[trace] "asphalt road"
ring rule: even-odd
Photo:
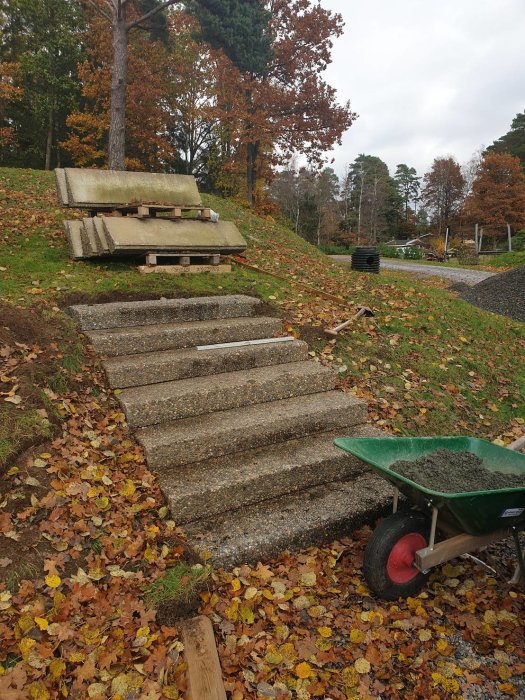
[[[495,273],[479,270],[474,270],[433,265],[426,265],[404,261],[381,258],[381,268],[384,269],[412,273],[418,276],[431,276],[440,277],[449,280],[453,283],[460,282],[472,286],[495,274]],[[337,255],[330,256],[334,260],[342,262],[351,262],[351,256]]]

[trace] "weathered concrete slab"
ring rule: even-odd
[[[241,317],[228,319],[214,319],[203,321],[158,324],[117,329],[96,330],[86,333],[95,350],[107,356],[120,356],[181,348],[188,348],[200,345],[242,341],[271,337],[281,329],[282,325],[280,319],[269,317]]]
[[[81,237],[82,221],[78,220],[72,220],[70,221],[64,221],[64,228],[71,258],[75,260],[89,257],[90,255],[84,248]]]
[[[77,320],[84,331],[104,329],[124,328],[134,326],[145,326],[182,321],[197,321],[224,318],[233,318],[255,315],[257,307],[261,307],[261,301],[257,298],[240,295],[223,295],[225,296],[199,297],[184,299],[163,299],[145,301],[119,302],[104,304],[78,305],[69,307],[68,312]]]
[[[66,207],[69,206],[69,200],[67,188],[66,175],[64,169],[56,168],[54,172],[55,174],[55,182],[56,186],[57,196],[60,206]]]
[[[281,400],[271,404],[258,404],[240,409],[225,410],[214,413],[138,430],[137,438],[145,450],[148,463],[152,470],[176,470],[178,466],[198,462],[202,460],[278,443],[318,432],[340,429],[340,435],[349,435],[349,427],[365,423],[367,416],[367,404],[351,395],[336,391],[329,391]]]
[[[390,505],[393,489],[386,481],[375,475],[365,474],[352,480],[316,486],[293,495],[288,494],[272,501],[263,500],[245,509],[237,510],[233,518],[231,511],[213,515],[212,519],[187,524],[184,529],[190,541],[196,542],[204,550],[211,552],[213,564],[229,568],[234,565],[254,562],[277,555],[284,550],[299,549],[319,543],[328,543],[342,536],[349,535],[357,528],[379,516]]]
[[[291,494],[320,484],[337,482],[363,473],[368,468],[363,462],[335,447],[333,443],[334,438],[340,436],[340,432],[318,434],[273,445],[180,467],[175,471],[160,471],[159,483],[179,524],[209,518],[229,510],[235,510],[266,500],[272,500],[287,493]]]
[[[287,343],[272,343],[232,348],[211,349],[206,351],[181,349],[158,352],[136,354],[108,359],[103,364],[111,387],[120,389],[136,386],[141,386],[195,377],[207,376],[272,365],[308,360],[308,345],[301,340]]]
[[[111,253],[121,254],[174,251],[185,252],[220,252],[226,254],[243,252],[248,246],[233,222],[220,221],[216,223],[201,220],[183,219],[177,221],[158,218],[148,219],[140,219],[132,217],[102,217]]]
[[[57,176],[57,182],[60,182],[60,198],[66,206],[97,209],[114,207],[119,205],[134,204],[154,204],[176,206],[203,206],[194,176],[182,175],[99,170],[92,169],[66,168],[64,171],[67,189],[67,197],[63,193],[63,176],[61,171]]]
[[[209,413],[213,411],[221,411],[311,394],[332,391],[335,387],[337,376],[335,372],[312,361],[302,361],[219,374],[210,377],[204,376],[124,389],[117,397],[125,412],[128,424],[133,428],[168,422]]]
[[[101,253],[99,246],[99,240],[93,223],[93,219],[86,219],[82,221],[82,225],[80,230],[83,248],[88,253],[90,257],[98,257]]]
[[[84,218],[83,221],[86,228],[89,226],[93,227],[95,236],[97,241],[97,246],[100,254],[104,254],[108,255],[110,252],[109,244],[104,226],[101,217],[94,217],[92,218]]]

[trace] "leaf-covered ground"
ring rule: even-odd
[[[95,357],[80,343],[60,308],[75,300],[254,292],[281,311],[288,331],[311,341],[316,360],[340,368],[341,388],[367,398],[371,421],[396,434],[467,433],[508,442],[523,432],[525,382],[523,325],[477,310],[454,297],[438,282],[409,280],[400,275],[361,276],[337,265],[272,220],[257,218],[233,204],[210,196],[207,203],[238,224],[250,243],[245,262],[274,275],[262,274],[240,263],[229,276],[183,279],[139,274],[127,263],[70,263],[61,226],[65,213],[56,207],[52,176],[41,172],[0,169],[0,286],[4,323],[0,323],[0,458],[6,465],[0,488],[0,694],[1,700],[72,698],[176,698],[184,695],[184,658],[176,627],[160,626],[145,601],[150,584],[187,557],[183,533],[176,528],[177,513],[169,514],[157,486],[127,428],[115,397],[107,389]],[[422,596],[390,605],[372,599],[361,576],[362,552],[369,532],[366,528],[347,540],[232,572],[216,571],[202,600],[202,610],[215,621],[220,654],[231,698],[476,698],[523,696],[523,594],[505,583],[511,572],[511,552],[505,544],[490,555],[499,573],[493,578],[477,565],[465,561],[437,569]],[[331,343],[322,330],[350,317],[360,302],[373,308],[375,321],[360,321]],[[15,458],[25,446],[46,442]]]

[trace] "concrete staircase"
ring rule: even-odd
[[[332,446],[335,436],[368,436],[380,433],[366,424],[367,408],[363,401],[335,390],[336,374],[308,359],[308,346],[301,341],[198,351],[197,346],[268,338],[281,330],[281,320],[260,315],[261,301],[245,296],[214,297],[77,306],[69,309],[96,350],[107,357],[103,362],[111,388],[121,390],[118,396],[128,421],[143,448],[150,468],[156,471],[177,523],[183,525],[191,540],[201,548],[211,552],[215,562],[227,566],[277,554],[282,549],[331,541],[380,513],[391,493],[387,483],[367,472],[364,464]]]

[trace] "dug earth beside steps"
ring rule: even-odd
[[[337,373],[308,359],[308,346],[302,341],[202,350],[198,346],[266,339],[283,334],[280,320],[264,314],[264,305],[256,298],[239,295],[185,299],[167,299],[72,306],[70,310],[96,351],[103,355],[106,374],[143,449],[150,468],[158,473],[159,481],[177,524],[183,525],[191,543],[210,554],[215,564],[229,566],[279,554],[281,550],[330,541],[379,516],[392,496],[388,483],[370,474],[362,462],[334,447],[333,437],[381,435],[367,423],[367,406],[362,400],[336,390]]]

